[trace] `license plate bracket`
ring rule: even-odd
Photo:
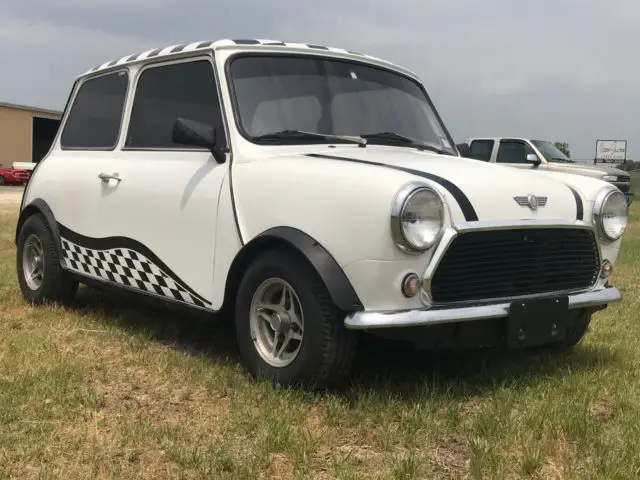
[[[554,297],[519,300],[511,302],[507,322],[507,347],[512,348],[523,348],[553,343],[564,340],[566,336],[569,317],[569,302],[567,296],[556,296]]]

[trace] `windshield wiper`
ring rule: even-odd
[[[325,134],[317,132],[310,132],[299,130],[282,130],[280,131],[272,132],[252,137],[256,140],[291,140],[312,140],[320,138],[326,140],[338,140],[357,143],[363,146],[366,145],[366,140],[358,136],[348,136]]]
[[[429,150],[437,153],[446,154],[451,154],[451,153],[434,144],[421,142],[407,136],[394,132],[378,132],[376,133],[364,134],[360,136],[365,139],[380,142],[395,144],[402,144],[422,150]]]

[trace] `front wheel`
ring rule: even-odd
[[[16,266],[20,288],[23,296],[31,304],[41,304],[50,302],[57,303],[66,303],[74,297],[78,288],[78,282],[62,269],[52,233],[41,215],[32,215],[24,223],[19,232],[16,256]]]
[[[235,314],[236,333],[242,361],[251,375],[284,385],[302,384],[314,388],[322,388],[338,382],[347,375],[356,350],[357,335],[345,329],[342,316],[331,301],[324,285],[312,267],[296,255],[274,250],[266,252],[257,258],[246,272],[237,292]]]
[[[541,347],[537,350],[545,351],[549,353],[562,353],[570,350],[581,342],[589,329],[592,317],[592,312],[588,311],[584,311],[579,313],[571,323],[567,331],[566,337],[562,341],[553,343]]]

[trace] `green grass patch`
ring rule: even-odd
[[[232,335],[225,329],[162,312],[83,288],[73,308],[32,308],[22,301],[16,284],[14,239],[15,215],[0,215],[0,478],[78,479],[213,478],[411,479],[422,478],[637,478],[640,467],[640,236],[640,208],[635,204],[613,281],[624,291],[625,301],[598,313],[583,343],[566,355],[525,355],[483,351],[433,357],[381,349],[360,359],[351,384],[339,391],[319,394],[280,389],[249,379],[239,365]]]

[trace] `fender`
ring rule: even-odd
[[[47,203],[40,198],[36,198],[21,210],[17,223],[14,242],[17,245],[19,233],[22,226],[26,219],[30,216],[38,213],[42,214],[54,238],[55,245],[59,258],[63,258],[61,244],[61,238],[57,223],[51,209]]]
[[[237,268],[242,266],[249,257],[255,252],[266,244],[275,242],[280,243],[284,242],[306,258],[320,276],[334,304],[340,309],[346,312],[351,312],[365,310],[348,278],[331,254],[317,241],[305,233],[295,228],[282,226],[272,228],[261,233],[243,247],[233,261],[230,272],[238,272]]]

